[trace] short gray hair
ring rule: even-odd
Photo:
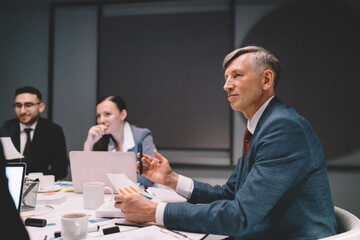
[[[247,47],[240,48],[233,51],[226,56],[223,62],[223,67],[225,71],[228,66],[229,66],[231,62],[241,55],[248,53],[253,53],[250,58],[251,64],[254,70],[260,74],[264,71],[268,69],[272,70],[274,73],[274,89],[275,89],[279,81],[281,72],[281,69],[279,60],[269,51],[261,47],[255,46],[245,46]]]

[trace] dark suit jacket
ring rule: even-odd
[[[26,160],[28,173],[33,172],[42,172],[46,175],[55,175],[56,180],[66,177],[68,169],[68,161],[66,148],[65,137],[61,127],[59,125],[55,124],[44,118],[40,118],[38,121],[31,144],[31,155],[29,160]],[[4,122],[1,127],[0,134],[3,137],[10,137],[16,148],[20,153],[20,127],[19,120],[16,118]]]
[[[164,214],[164,223],[167,228],[210,233],[233,236],[237,239],[317,239],[336,234],[337,228],[328,180],[326,162],[320,142],[310,124],[292,109],[285,106],[278,98],[274,96],[260,118],[253,135],[247,155],[246,164],[240,158],[235,169],[225,185],[221,186],[214,186],[194,181],[194,188],[190,201],[194,203],[207,203],[209,204],[167,203]]]
[[[2,216],[0,222],[0,229],[1,239],[19,239],[24,240],[29,239],[28,234],[16,208],[13,200],[9,192],[8,187],[8,180],[5,173],[5,165],[6,161],[5,160],[2,145],[0,142],[0,194],[1,198],[0,211]]]

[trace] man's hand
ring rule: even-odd
[[[152,181],[156,183],[162,184],[166,186],[168,186],[175,190],[176,188],[179,176],[174,172],[172,170],[168,161],[168,160],[155,150],[154,149],[154,154],[156,158],[154,158],[148,155],[144,154],[141,160],[144,164],[143,165],[143,175],[145,176]],[[137,164],[137,171],[139,172],[140,163],[138,161]],[[137,157],[140,157],[139,153]]]
[[[125,217],[126,221],[133,222],[141,223],[150,222],[155,222],[155,216],[156,210],[158,203],[152,201],[138,194],[134,195],[123,195],[119,194],[114,197],[115,203],[115,207],[121,209]]]

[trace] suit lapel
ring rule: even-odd
[[[277,106],[282,103],[280,99],[276,96],[270,101],[270,102],[264,111],[259,120],[256,126],[256,128],[251,139],[250,145],[247,154],[247,158],[241,169],[242,174],[241,175],[241,183],[245,182],[246,177],[249,172],[250,172],[252,167],[256,160],[252,158],[254,146],[257,144],[257,134],[263,125],[263,124],[273,111],[273,109]]]

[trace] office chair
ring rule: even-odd
[[[320,239],[322,240],[359,240],[360,238],[360,219],[359,219],[355,216],[349,212],[341,208],[335,206],[335,213],[336,219],[338,226],[338,234],[328,237]]]

